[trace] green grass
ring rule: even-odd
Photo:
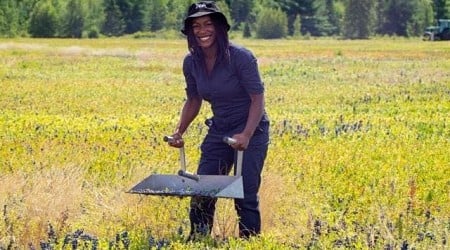
[[[242,241],[234,237],[236,224],[232,201],[220,199],[213,238],[196,243],[184,243],[189,223],[187,217],[188,199],[150,197],[127,194],[127,190],[151,173],[174,173],[178,168],[178,151],[165,145],[161,137],[172,132],[184,99],[184,82],[181,70],[182,61],[187,50],[185,40],[123,39],[61,40],[31,39],[0,40],[0,184],[0,203],[2,210],[0,225],[0,249],[11,247],[24,248],[30,243],[37,247],[40,241],[62,246],[65,235],[73,238],[76,230],[95,237],[100,249],[124,247],[129,239],[130,249],[142,249],[158,243],[173,249],[221,248],[270,249],[313,248],[399,249],[406,246],[417,249],[446,249],[450,243],[450,131],[449,127],[450,95],[450,44],[445,42],[426,42],[410,39],[378,39],[363,41],[321,40],[235,40],[255,52],[266,88],[266,107],[272,122],[270,151],[266,162],[261,196],[263,219],[263,236],[249,241]],[[202,122],[211,114],[206,104],[186,135],[188,168],[194,171],[199,155],[198,146],[207,129]],[[50,224],[56,235],[48,231]]]

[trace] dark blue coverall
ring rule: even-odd
[[[183,65],[183,72],[187,83],[186,92],[188,96],[198,96],[210,103],[213,117],[207,120],[209,128],[208,133],[201,146],[201,157],[197,173],[201,175],[224,175],[230,172],[236,157],[235,150],[220,140],[224,136],[232,136],[243,131],[246,124],[251,102],[249,94],[262,94],[265,90],[258,70],[257,61],[253,54],[247,49],[230,44],[230,60],[217,60],[209,76],[206,72],[203,61],[190,54],[186,56]],[[261,174],[266,156],[269,142],[269,120],[264,110],[264,114],[250,141],[248,148],[244,151],[243,158],[242,171],[244,190],[244,199],[235,199],[235,207],[239,217],[239,231],[241,237],[246,237],[260,233],[261,227],[258,192],[261,181]],[[194,197],[191,201],[190,213],[191,227],[191,236],[197,234],[206,234],[212,231],[215,206],[217,199],[201,197]]]

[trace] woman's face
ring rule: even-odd
[[[210,17],[211,16],[204,16],[193,19],[192,24],[193,32],[198,44],[201,48],[206,49],[211,48],[213,44],[214,45],[216,38],[216,34],[215,27]]]

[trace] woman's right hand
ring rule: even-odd
[[[166,136],[165,139],[165,141],[167,141],[169,145],[173,147],[180,148],[184,146],[184,142],[180,133],[175,133],[170,136]]]

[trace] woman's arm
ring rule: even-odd
[[[262,93],[260,94],[250,94],[251,102],[250,109],[249,107],[249,112],[246,125],[244,129],[241,133],[233,135],[233,138],[237,142],[231,146],[238,150],[245,150],[248,146],[250,139],[253,135],[264,113],[264,94]]]
[[[202,102],[202,100],[200,96],[196,96],[192,97],[188,97],[188,98],[184,104],[181,112],[180,119],[173,135],[172,136],[174,140],[168,143],[172,146],[175,147],[180,147],[184,146],[184,143],[182,139],[182,136],[185,132],[191,123],[195,118],[198,114],[200,110]]]

